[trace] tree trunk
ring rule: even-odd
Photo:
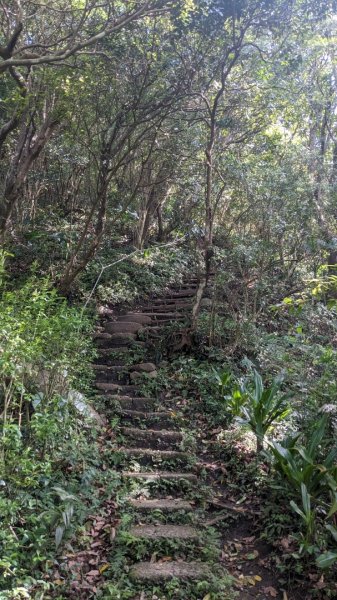
[[[93,208],[90,212],[83,232],[74,252],[73,253],[66,267],[65,271],[58,284],[59,292],[63,295],[68,295],[73,283],[80,273],[85,269],[89,262],[95,255],[102,240],[105,225],[107,201],[108,182],[106,178],[102,183],[98,193],[99,202],[94,204]],[[79,257],[85,241],[86,235],[94,213],[94,210],[98,203],[99,207],[95,229],[94,236],[86,251]]]
[[[200,282],[192,310],[192,331],[195,331],[197,325],[197,321],[200,311],[203,295],[208,283],[211,269],[211,265],[213,253],[212,249],[213,235],[212,186],[213,188],[213,158],[212,154],[215,140],[215,114],[211,121],[210,138],[205,151],[205,166],[206,172],[205,195],[205,223],[204,246],[204,260],[205,268],[204,275]]]
[[[45,147],[57,126],[59,122],[50,117],[47,117],[37,133],[33,135],[32,129],[30,125],[24,124],[20,137],[16,154],[13,160],[11,169],[6,183],[2,201],[0,205],[0,239],[4,242],[5,235],[15,206],[20,198],[22,189],[31,168],[34,162]]]

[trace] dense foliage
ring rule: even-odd
[[[337,403],[337,273],[337,90],[336,67],[337,8],[334,0],[54,0],[43,3],[30,0],[1,0],[0,25],[0,393],[1,435],[0,448],[0,598],[19,598],[38,589],[54,590],[49,563],[91,512],[117,483],[105,481],[96,413],[79,411],[76,392],[91,398],[94,310],[119,303],[125,307],[193,274],[201,284],[188,325],[189,354],[163,367],[157,380],[148,383],[148,391],[173,388],[186,399],[186,410],[198,421],[207,441],[210,431],[219,428],[212,452],[232,466],[233,485],[240,485],[245,476],[234,468],[249,452],[247,495],[254,488],[265,508],[263,535],[270,542],[287,539],[288,556],[276,566],[283,572],[311,573],[328,581],[323,592],[334,597],[333,579],[337,562],[337,475],[335,442]],[[163,332],[158,362],[172,344],[172,330]],[[212,297],[202,298],[210,279],[213,283]],[[110,598],[118,592],[110,581]]]

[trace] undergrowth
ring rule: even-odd
[[[85,393],[90,392],[91,376],[90,364],[94,355],[91,339],[93,322],[77,308],[68,306],[65,300],[60,298],[47,279],[40,280],[34,273],[14,289],[7,281],[3,255],[1,264],[0,331],[1,350],[0,359],[0,374],[1,378],[0,401],[2,421],[0,446],[1,478],[0,512],[1,516],[0,547],[0,582],[1,598],[21,597],[18,588],[28,591],[40,579],[44,579],[59,548],[98,501],[98,494],[95,487],[101,476],[100,470],[101,460],[98,444],[97,424],[84,417],[73,401],[72,388]]]

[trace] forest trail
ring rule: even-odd
[[[109,396],[109,400],[120,407],[120,432],[122,439],[118,449],[124,456],[123,479],[129,490],[127,503],[133,514],[132,522],[123,534],[128,537],[135,557],[139,556],[138,545],[144,560],[134,560],[130,572],[131,578],[137,582],[152,583],[177,578],[183,580],[203,580],[211,578],[215,565],[202,557],[209,554],[209,540],[205,552],[204,541],[207,537],[201,501],[197,503],[203,479],[195,467],[196,461],[195,453],[184,448],[184,439],[188,422],[181,426],[175,398],[145,397],[142,389],[143,375],[148,380],[157,376],[156,364],[152,363],[161,330],[168,325],[174,332],[174,324],[185,322],[187,311],[190,315],[198,283],[196,279],[191,279],[178,287],[171,289],[164,297],[156,298],[134,311],[117,316],[115,320],[105,319],[97,339],[99,358],[95,368],[97,373],[96,384],[99,391]],[[151,358],[130,364],[128,360],[128,350],[140,344]],[[187,342],[183,334],[172,334],[172,342],[179,349]],[[168,539],[177,552],[178,560],[166,555]],[[112,351],[122,354],[126,359],[115,360],[110,357]],[[214,548],[214,556],[219,555],[219,548]],[[147,338],[146,343],[138,338]]]
[[[226,579],[225,567],[235,578],[239,576],[248,581],[249,592],[239,586],[241,599],[268,598],[262,590],[277,590],[265,584],[277,584],[267,571],[248,560],[238,558],[237,565],[227,561],[222,550],[224,536],[212,527],[212,498],[217,494],[207,473],[207,464],[202,458],[202,449],[197,447],[197,437],[191,421],[181,409],[181,397],[174,396],[170,390],[150,394],[147,389],[158,376],[157,367],[164,358],[182,350],[188,343],[188,324],[198,284],[197,280],[191,278],[179,287],[170,289],[163,297],[156,297],[123,314],[104,314],[96,339],[99,354],[95,366],[97,391],[104,396],[107,406],[111,407],[111,415],[119,415],[116,452],[121,458],[119,465],[125,494],[123,498],[119,525],[114,543],[114,551],[127,554],[128,574],[139,594],[131,600],[147,600],[146,591],[153,586],[165,592],[165,585],[172,580],[178,580],[183,589],[191,583],[222,581]],[[251,521],[240,518],[240,533],[237,524],[227,530],[237,547],[242,537],[244,550],[247,536],[251,535]],[[264,571],[262,581],[261,576],[253,582],[252,567],[255,573]],[[212,281],[206,291],[206,296],[212,296]],[[200,599],[208,596],[202,591]],[[273,597],[282,598],[278,593]]]

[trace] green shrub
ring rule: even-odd
[[[299,443],[300,434],[287,438],[281,443],[274,441],[269,445],[270,451],[274,459],[274,465],[277,471],[285,477],[290,487],[299,492],[302,484],[304,484],[311,495],[317,496],[330,490],[335,491],[337,487],[337,468],[335,464],[337,453],[337,447],[327,448],[327,444],[324,439],[327,427],[327,416],[325,415],[319,419],[311,435],[304,440],[304,444]]]
[[[227,371],[219,372],[214,369],[215,377],[219,387],[226,413],[233,420],[235,417],[239,423],[246,426],[255,434],[257,442],[257,451],[260,452],[263,448],[263,444],[265,436],[275,423],[285,419],[290,412],[290,408],[288,404],[288,395],[279,393],[283,381],[283,377],[275,377],[270,386],[265,385],[260,374],[254,369],[253,376],[239,382],[235,383],[231,374]]]
[[[96,291],[96,295],[99,301],[103,302],[118,303],[122,302],[129,303],[141,296],[147,296],[152,293],[158,293],[169,284],[182,281],[185,275],[189,274],[193,258],[189,250],[174,247],[170,248],[162,248],[154,246],[142,252],[135,253],[134,248],[128,247],[122,249],[105,249],[104,258],[104,266],[110,265],[101,275]],[[87,272],[81,275],[81,286],[84,294],[91,290],[95,282],[100,275],[102,267],[102,262],[99,256],[88,266]]]
[[[85,432],[83,418],[67,400],[69,387],[85,390],[90,386],[90,365],[93,355],[91,337],[92,323],[78,308],[69,307],[64,299],[60,298],[47,279],[38,279],[33,273],[20,287],[13,289],[7,284],[4,266],[4,255],[1,256],[0,265],[0,410],[2,417],[0,436],[0,512],[2,521],[0,535],[0,590],[7,590],[17,583],[21,584],[29,575],[32,566],[39,567],[51,557],[74,521],[85,513],[85,478],[93,479],[100,453],[96,450],[94,429]]]
[[[275,423],[285,419],[291,410],[288,404],[289,395],[280,393],[280,389],[284,378],[278,377],[274,378],[272,384],[268,386],[264,385],[261,375],[254,369],[253,379],[242,385],[242,396],[246,398],[246,402],[242,403],[240,420],[243,424],[247,425],[256,436],[257,442],[257,451],[262,451],[264,439],[266,434]]]

